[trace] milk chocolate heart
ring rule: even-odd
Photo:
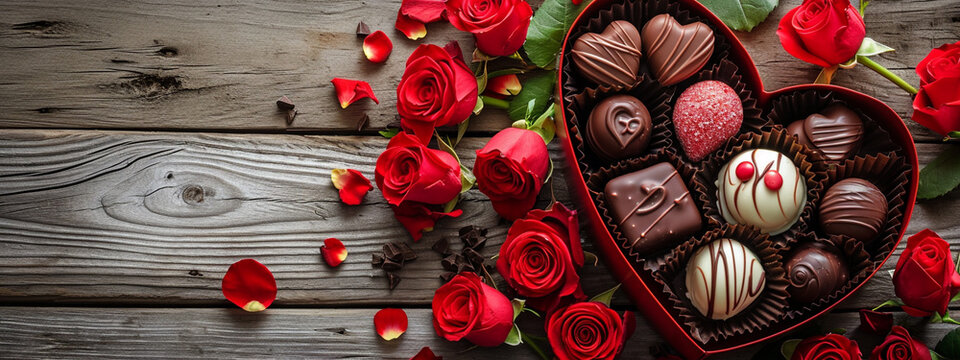
[[[669,14],[661,14],[652,18],[644,25],[641,36],[644,50],[647,54],[649,66],[661,84],[665,86],[669,86],[680,82],[699,71],[708,61],[713,53],[714,43],[714,35],[712,30],[705,24],[698,22],[682,25]]]
[[[586,128],[588,144],[598,156],[605,160],[613,161],[635,156],[641,153],[646,148],[650,141],[653,127],[651,116],[645,105],[638,99],[632,96],[622,94],[609,97],[600,102],[592,111]]]
[[[579,37],[576,41],[571,52],[573,61],[583,76],[600,85],[619,87],[627,87],[635,83],[638,78],[639,67],[641,55],[641,39],[640,34],[636,27],[629,22],[620,20],[610,23],[601,34],[587,33]]]
[[[788,125],[788,132],[797,137],[799,142],[811,148],[818,150],[831,160],[837,161],[849,158],[859,150],[863,139],[863,123],[859,116],[852,110],[842,105],[833,105],[818,113],[813,114],[802,120],[798,120]]]

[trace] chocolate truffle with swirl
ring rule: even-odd
[[[601,101],[592,111],[589,118],[586,134],[588,144],[595,154],[605,161],[615,161],[639,155],[647,146],[651,138],[652,128],[651,117],[645,105],[635,97],[621,94],[612,96]]]
[[[727,238],[721,238],[703,246],[691,257],[686,267],[685,283],[688,297],[695,308],[707,318],[718,320],[726,320],[738,314],[748,307],[760,296],[766,285],[766,272],[758,257],[749,249],[740,242]]]
[[[800,245],[786,262],[787,277],[790,284],[788,290],[792,301],[803,304],[810,303],[829,295],[840,289],[849,280],[849,270],[846,263],[836,250],[819,243],[812,242]]]

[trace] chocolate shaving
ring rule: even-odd
[[[402,268],[403,264],[404,263],[396,261],[389,259],[384,259],[384,262],[382,263],[381,268],[385,271],[389,272],[398,271]]]
[[[399,276],[392,272],[387,272],[386,275],[387,281],[388,279],[389,289],[391,290],[395,289],[398,285],[400,283],[401,279]]]
[[[458,268],[457,255],[450,255],[445,258],[441,260],[441,265],[445,270],[450,271],[458,271]]]
[[[466,247],[476,250],[482,249],[485,244],[486,240],[487,229],[484,229],[474,225],[470,225],[462,228],[459,231],[459,237]]]
[[[448,271],[449,272],[444,272],[440,274],[440,277],[444,283],[449,282],[456,274],[456,273]]]
[[[396,243],[391,242],[384,244],[382,248],[383,250],[384,257],[395,262],[400,262],[403,258],[401,251]]]
[[[433,244],[431,248],[436,252],[444,256],[452,254],[452,250],[450,248],[449,241],[445,238],[440,238]]]
[[[368,123],[370,118],[368,114],[364,113],[360,120],[358,121],[357,126],[357,131],[361,131],[366,127]]]
[[[287,110],[285,118],[286,118],[286,123],[288,126],[292,124],[298,114],[299,110],[290,109],[292,110]]]
[[[483,264],[485,259],[480,253],[475,250],[471,248],[465,248],[462,253],[466,260],[472,264]]]
[[[357,37],[362,39],[369,35],[371,32],[369,26],[362,21],[360,21],[357,26],[356,33]]]
[[[372,259],[371,263],[373,267],[381,267],[383,264],[385,260],[383,254],[379,253],[373,253],[372,255]]]
[[[404,262],[409,261],[416,260],[417,256],[413,249],[409,245],[404,242],[395,242],[399,249],[401,255]]]
[[[284,110],[291,110],[295,108],[295,104],[286,96],[284,95],[276,101],[276,103],[279,109]]]

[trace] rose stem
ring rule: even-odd
[[[529,347],[533,349],[543,360],[551,360],[543,351],[534,341],[531,337],[524,333],[525,332],[520,331],[521,340],[525,343],[529,345]]]
[[[880,74],[894,83],[904,90],[911,94],[917,94],[917,89],[916,89],[908,83],[881,65],[864,56],[857,56],[857,61]]]
[[[508,101],[487,96],[479,96],[483,102],[485,107],[488,106],[495,108],[504,109],[509,109],[509,103]]]

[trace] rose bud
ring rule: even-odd
[[[460,165],[453,156],[443,151],[429,148],[408,133],[399,133],[390,140],[385,151],[378,157],[375,170],[375,182],[389,204],[398,205],[402,202],[410,201],[428,204],[446,204],[461,192]]]
[[[483,53],[493,56],[508,56],[517,52],[524,43],[533,12],[529,4],[523,0],[503,0],[499,1],[479,0],[448,0],[446,3],[448,19],[453,26],[460,30],[472,33],[475,37],[477,48]]]
[[[398,12],[395,24],[395,28],[406,36],[409,40],[417,40],[426,36],[427,31],[424,23],[410,18],[409,16],[403,15],[401,11]]]
[[[434,329],[438,335],[450,341],[457,341],[465,339],[478,346],[490,347],[502,344],[513,327],[513,310],[511,302],[500,292],[482,282],[477,274],[470,272],[464,272],[456,276],[436,290],[432,303]]]
[[[324,239],[324,245],[320,247],[321,254],[327,264],[332,267],[338,267],[346,258],[348,253],[344,245],[339,239],[333,238]]]
[[[515,74],[509,74],[494,77],[489,79],[486,88],[486,90],[498,95],[507,96],[517,95],[522,90],[522,86],[517,75]]]
[[[850,0],[804,0],[801,5],[789,11],[780,21],[777,34],[784,49],[793,56],[803,61],[823,67],[830,67],[848,61],[856,55],[865,36],[865,24],[857,8],[850,4]]]
[[[399,337],[407,330],[408,324],[408,319],[406,314],[402,309],[394,308],[386,308],[377,312],[374,317],[375,328],[377,332],[383,339],[388,341],[393,340]]]
[[[358,171],[353,169],[333,169],[331,172],[331,180],[335,188],[339,190],[339,196],[342,202],[349,205],[358,205],[369,191],[373,188],[369,180]]]
[[[403,0],[400,7],[400,14],[404,15],[416,21],[423,23],[428,23],[441,20],[445,17],[444,12],[446,8],[444,0]]]
[[[938,48],[932,50],[916,67],[916,71],[920,78],[920,87],[913,103],[914,112],[912,119],[924,126],[944,136],[951,131],[960,131],[960,91],[956,91],[960,86],[960,41],[952,44],[945,44]]]
[[[388,58],[393,48],[392,42],[386,34],[382,31],[379,30],[365,37],[362,47],[365,57],[370,61],[376,63],[382,63]]]
[[[379,101],[375,96],[372,89],[368,83],[364,81],[352,80],[339,78],[335,78],[331,80],[334,85],[338,99],[342,108],[346,108],[354,102],[363,98],[369,98],[379,105]]]
[[[924,317],[935,313],[945,314],[950,299],[960,291],[960,276],[957,272],[948,243],[941,238],[933,231],[926,229],[908,238],[907,246],[901,255],[894,272],[893,279],[895,294],[906,304],[901,308],[911,316]]]
[[[429,142],[435,127],[455,125],[465,121],[474,110],[478,97],[478,85],[472,72],[462,60],[462,55],[451,51],[452,47],[444,48],[434,45],[420,45],[408,58],[404,73],[397,88],[397,108],[403,128],[411,131],[425,144]]]
[[[539,210],[532,210],[523,218],[513,223],[500,249],[496,264],[498,271],[509,285],[520,295],[527,299],[526,306],[531,308],[549,313],[564,300],[571,302],[584,301],[586,297],[580,285],[580,278],[577,272],[584,264],[584,255],[580,243],[579,227],[576,212],[568,209],[558,202],[549,211]]]
[[[818,360],[822,359],[841,360],[859,360],[863,358],[856,342],[841,335],[837,334],[829,334],[822,336],[816,336],[805,339],[798,344],[790,360]]]
[[[875,347],[872,351],[869,358],[871,360],[931,360],[931,354],[929,348],[923,343],[912,338],[907,330],[900,326],[893,326],[890,333],[879,346]]]
[[[225,298],[236,305],[249,312],[255,312],[262,311],[269,307],[276,298],[277,288],[275,279],[271,272],[262,264],[252,259],[243,259],[231,265],[224,276],[221,285]]]
[[[411,236],[414,241],[419,241],[425,231],[432,231],[436,223],[440,218],[448,216],[455,218],[462,214],[462,209],[457,209],[450,212],[443,212],[441,209],[442,205],[430,205],[422,203],[410,201],[406,201],[397,206],[391,206],[394,212],[395,218],[401,223]]]
[[[548,151],[542,137],[534,131],[510,127],[500,131],[481,149],[477,153],[474,170],[479,190],[490,198],[494,208],[504,219],[513,220],[521,218],[535,205],[536,199],[549,171],[550,161]]]
[[[581,302],[556,311],[550,315],[545,324],[548,339],[555,356],[560,360],[578,360],[595,359],[608,360],[613,359],[622,351],[625,341],[632,335],[635,325],[634,313],[626,310],[622,317],[604,304],[597,302]]]

